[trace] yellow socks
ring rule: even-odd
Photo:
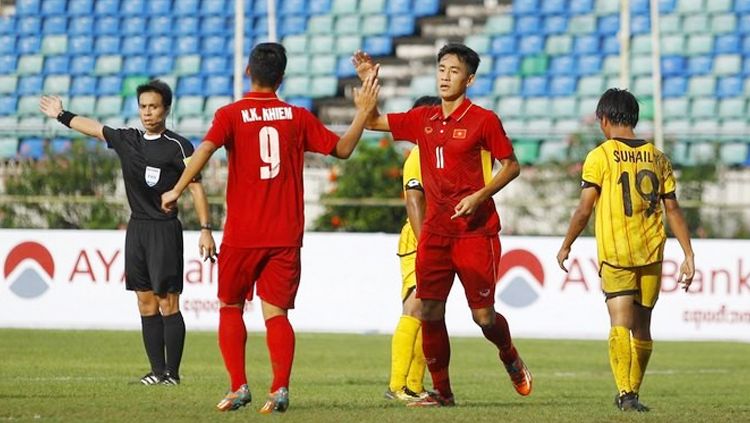
[[[609,353],[610,363],[617,387],[619,393],[633,391],[630,381],[631,365],[632,360],[631,355],[631,348],[630,333],[629,329],[621,326],[616,326],[610,328],[609,341]]]
[[[421,326],[420,320],[410,316],[402,315],[397,326],[392,338],[391,374],[390,378],[389,387],[390,391],[397,391],[406,385],[407,374],[412,363],[415,341],[420,330]]]
[[[413,355],[407,376],[406,383],[407,388],[413,392],[420,393],[424,391],[423,381],[426,370],[426,364],[424,354],[422,347],[422,335],[421,326],[417,333],[413,348]]]
[[[640,387],[653,349],[653,341],[645,341],[634,338],[631,338],[631,355],[630,380],[631,386],[634,392],[638,393]]]

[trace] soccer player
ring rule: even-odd
[[[179,297],[183,287],[183,245],[182,228],[176,208],[165,213],[161,209],[161,194],[170,188],[181,175],[193,152],[193,146],[187,139],[166,128],[166,120],[172,104],[172,92],[169,86],[160,80],[153,80],[137,87],[140,120],[146,131],[130,128],[114,129],[99,122],[64,110],[61,98],[43,96],[40,101],[40,110],[47,116],[82,134],[106,141],[108,148],[114,149],[120,160],[125,187],[131,214],[126,230],[125,251],[126,289],[136,292],[141,319],[144,345],[152,370],[139,381],[146,385],[162,384],[175,385],[180,383],[179,372],[185,340],[185,324],[179,308]],[[215,245],[211,232],[208,202],[199,178],[191,178],[189,186],[201,225],[199,251],[204,260],[215,256]]]
[[[277,98],[276,91],[282,82],[287,61],[285,48],[279,43],[260,43],[252,49],[246,71],[251,80],[251,91],[243,98],[216,111],[212,125],[182,176],[173,189],[162,195],[162,207],[168,210],[218,147],[225,146],[228,159],[227,216],[219,261],[218,297],[220,301],[219,345],[231,382],[230,390],[217,406],[220,411],[236,410],[252,401],[245,370],[245,347],[247,335],[242,315],[245,300],[252,300],[255,289],[260,299],[267,332],[267,342],[273,373],[273,379],[267,401],[259,411],[263,414],[286,411],[289,404],[288,391],[296,338],[287,316],[288,310],[293,308],[300,278],[300,251],[304,227],[303,206],[303,162],[305,150],[346,158],[350,156],[362,134],[367,117],[376,104],[379,87],[376,77],[369,78],[354,94],[356,116],[345,134],[340,137],[327,129],[307,110],[287,104]]]
[[[675,194],[676,185],[669,159],[651,143],[635,136],[634,130],[639,118],[639,107],[636,99],[629,91],[611,88],[602,95],[597,106],[596,115],[606,140],[587,155],[582,170],[582,190],[579,205],[572,217],[567,234],[557,255],[557,260],[561,268],[567,272],[564,261],[568,258],[572,244],[586,226],[594,207],[596,211],[595,231],[602,288],[610,318],[609,358],[618,392],[615,403],[622,411],[649,411],[640,403],[638,394],[653,347],[650,329],[651,315],[660,291],[663,254],[666,236],[663,220],[663,212],[683,250],[684,260],[680,267],[679,281],[687,292],[694,275],[694,256],[687,227]]]
[[[440,106],[415,108],[405,113],[392,113],[384,116],[374,109],[367,124],[368,129],[391,132],[394,138],[414,142],[420,147],[420,163],[427,206],[418,244],[416,262],[417,296],[421,301],[423,350],[435,389],[425,399],[407,403],[411,406],[454,406],[455,402],[449,376],[450,345],[445,323],[445,304],[456,273],[464,288],[473,319],[480,326],[485,337],[495,345],[517,392],[522,395],[529,395],[532,388],[532,377],[512,342],[507,320],[494,310],[494,296],[500,253],[499,232],[500,224],[492,196],[520,174],[520,168],[499,118],[492,112],[474,104],[466,97],[466,90],[474,81],[480,59],[477,53],[463,44],[448,43],[437,54],[437,87],[441,102]],[[352,59],[360,78],[372,78],[379,68],[365,52],[356,52]],[[485,185],[481,160],[481,149],[489,151],[493,157],[501,162],[503,168]]]

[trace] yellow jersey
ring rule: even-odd
[[[668,158],[651,143],[643,140],[609,139],[588,153],[583,166],[582,177],[582,187],[596,187],[600,193],[596,206],[596,223],[595,230],[600,267],[604,263],[614,267],[625,268],[644,266],[662,261],[666,234],[663,222],[661,199],[674,196],[676,187],[671,164]]]

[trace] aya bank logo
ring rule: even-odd
[[[539,291],[543,288],[544,282],[544,271],[541,263],[535,255],[526,250],[516,249],[508,252],[502,256],[499,268],[499,275],[497,289],[499,293],[498,298],[504,303],[510,306],[518,308],[529,306],[538,300],[540,296]]]
[[[54,262],[51,254],[45,247],[36,242],[24,242],[14,247],[8,254],[5,261],[3,274],[5,279],[10,282],[10,291],[22,298],[34,298],[43,294],[49,287],[49,282],[54,278]],[[12,280],[8,278],[12,276]]]

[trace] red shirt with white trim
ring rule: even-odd
[[[304,227],[303,177],[304,151],[331,154],[340,137],[329,130],[306,109],[294,106],[279,100],[274,93],[250,92],[243,98],[217,110],[205,140],[227,150],[228,176],[226,197],[227,215],[223,236],[223,243],[233,247],[244,248],[301,246]]]
[[[500,222],[493,200],[489,199],[480,205],[472,215],[451,219],[456,205],[465,197],[485,187],[481,154],[482,149],[489,151],[494,159],[501,160],[512,156],[513,148],[496,113],[473,104],[468,98],[450,115],[444,117],[441,105],[419,107],[404,113],[387,114],[390,129],[395,139],[411,141],[418,145],[420,150],[420,162],[427,207],[422,231],[450,237],[488,236],[496,234],[500,229]]]

